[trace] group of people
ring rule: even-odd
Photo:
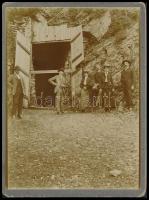
[[[98,107],[103,108],[106,112],[116,108],[115,97],[115,87],[113,83],[113,79],[110,70],[109,71],[110,66],[105,65],[101,68],[100,66],[96,66],[94,71],[90,74],[88,71],[84,71],[80,85],[81,92],[80,95],[79,107],[82,112],[86,112],[90,107],[93,110]],[[17,116],[20,120],[22,117],[22,113],[23,99],[25,96],[25,87],[23,79],[20,73],[20,67],[16,66],[14,70],[13,81],[13,106],[12,113],[13,117]],[[130,67],[131,63],[127,60],[124,60],[122,64],[121,79],[120,83],[123,94],[123,99],[124,105],[128,110],[132,108],[132,90],[134,90],[133,72]],[[64,112],[63,108],[63,104],[64,90],[66,86],[65,74],[64,69],[60,68],[56,76],[49,78],[48,82],[55,86],[54,93],[55,91],[55,106],[58,115]]]
[[[106,65],[104,65],[102,69],[100,66],[96,66],[93,72],[84,71],[80,85],[81,91],[79,99],[80,99],[79,104],[79,108],[81,112],[85,112],[89,110],[91,108],[92,111],[94,111],[94,108],[102,108],[106,111],[109,111],[116,108],[115,94],[115,87],[113,83],[113,79],[110,70],[109,71],[110,66]],[[122,64],[121,79],[121,88],[123,92],[123,101],[126,108],[126,109],[130,110],[132,107],[132,90],[134,89],[133,80],[133,73],[130,67],[131,63],[127,60],[124,60]],[[63,106],[64,88],[66,87],[65,82],[64,70],[60,69],[58,75],[49,79],[49,83],[54,85],[55,87],[56,98],[55,98],[57,114],[60,114],[64,112],[63,110]]]
[[[80,100],[81,105],[80,107],[82,112],[85,112],[88,108],[89,106],[92,110],[96,107],[102,107],[107,111],[116,106],[112,103],[114,103],[112,100],[114,89],[113,85],[113,81],[111,73],[109,71],[109,66],[105,65],[103,70],[101,70],[101,67],[95,68],[95,70],[93,74],[86,71],[85,71],[80,85],[81,89],[81,102]]]
[[[103,108],[105,111],[109,111],[116,108],[118,106],[116,100],[116,88],[114,84],[113,85],[113,80],[112,75],[109,69],[110,67],[111,66],[104,65],[102,70],[100,66],[99,66],[95,69],[93,75],[88,73],[86,70],[84,73],[84,75],[80,85],[81,89],[81,110],[84,112],[89,105],[92,110],[97,107]],[[123,100],[125,108],[129,110],[132,109],[132,91],[134,88],[134,81],[133,72],[130,67],[130,63],[131,64],[128,60],[124,60],[122,64],[121,78],[120,83],[121,90],[123,91]]]

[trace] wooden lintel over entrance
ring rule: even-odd
[[[37,71],[32,70],[31,73],[32,74],[45,74],[58,73],[58,70],[35,70]]]
[[[62,43],[67,42],[71,42],[71,40],[69,39],[65,40],[57,40],[45,41],[41,41],[35,42],[37,41],[32,42],[32,44],[43,44],[48,43],[46,44],[50,43],[53,43],[64,42]]]

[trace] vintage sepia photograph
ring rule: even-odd
[[[5,6],[5,27],[6,49],[5,58],[6,80],[6,163],[5,168],[6,172],[5,181],[7,189],[13,190],[22,189],[104,189],[139,190],[140,186],[140,117],[140,85],[141,81],[140,74],[140,7],[65,7],[35,6],[29,7]]]

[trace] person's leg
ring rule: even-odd
[[[108,111],[109,103],[109,95],[107,87],[105,87],[103,91],[103,107],[105,111]]]
[[[131,88],[127,88],[127,92],[126,103],[127,108],[130,109],[132,106],[132,101],[131,92]]]
[[[102,108],[103,110],[104,106],[104,89],[102,89],[102,91],[100,95],[100,108]]]
[[[62,93],[60,95],[60,112],[63,113],[64,113],[63,109],[63,105],[64,97]]]
[[[111,109],[111,89],[109,88],[107,88],[107,94],[108,98],[107,111],[110,111]]]
[[[86,97],[85,99],[86,95],[85,97],[85,91],[83,87],[81,90],[80,106],[81,112],[85,112],[86,104]]]
[[[99,103],[99,107],[100,109],[103,108],[103,91],[100,92],[99,90],[98,97],[99,101],[98,99]]]
[[[93,94],[92,97],[93,95],[92,99],[93,97],[92,102],[92,106],[94,110],[97,106],[98,102],[98,90],[93,90]]]
[[[13,95],[13,102],[12,113],[12,117],[16,117],[18,108],[18,95],[14,94],[16,95]]]
[[[55,99],[55,102],[57,114],[60,114],[61,110],[60,105],[61,101],[60,103],[60,92],[57,92]]]
[[[92,112],[93,106],[93,90],[90,88],[88,92],[89,96],[89,106],[91,109]]]
[[[21,118],[22,114],[23,100],[23,94],[21,94],[19,95],[18,104],[18,117]]]
[[[124,108],[128,107],[127,106],[127,90],[125,86],[123,89],[123,98]]]
[[[114,93],[115,92],[111,92],[111,108],[112,110],[116,109],[116,97]]]

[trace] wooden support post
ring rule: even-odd
[[[31,70],[31,74],[45,74],[58,73],[58,70],[35,70],[37,71]]]

